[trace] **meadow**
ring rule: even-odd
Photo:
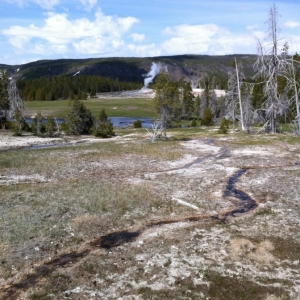
[[[152,99],[146,98],[95,98],[91,99],[83,100],[84,105],[95,115],[97,115],[103,107],[109,117],[152,117],[156,116],[156,112],[155,112]],[[25,111],[24,113],[26,117],[31,117],[36,115],[39,110],[44,116],[63,117],[66,110],[68,106],[68,100],[57,100],[55,101],[25,101]]]

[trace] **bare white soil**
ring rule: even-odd
[[[145,212],[141,209],[126,213],[127,222],[142,218],[133,225],[122,228],[109,228],[109,232],[121,232],[125,230],[137,233],[137,238],[109,249],[90,246],[90,241],[83,241],[76,249],[75,253],[88,249],[89,253],[65,266],[56,268],[56,272],[70,276],[71,287],[66,287],[57,294],[58,299],[227,299],[225,294],[223,298],[211,298],[207,296],[209,287],[222,283],[225,278],[233,281],[226,289],[237,289],[245,282],[253,285],[253,290],[260,289],[262,294],[250,299],[300,299],[300,217],[300,165],[300,144],[288,144],[281,142],[239,144],[237,139],[231,136],[214,140],[208,139],[197,139],[180,143],[181,157],[173,160],[160,157],[154,158],[128,153],[121,157],[103,158],[95,152],[86,150],[85,155],[92,155],[89,160],[81,162],[75,153],[67,157],[70,161],[68,170],[62,170],[60,176],[80,179],[97,176],[101,178],[109,173],[111,178],[121,184],[153,190],[158,195],[164,194],[164,205],[169,207],[169,212],[162,216],[160,204],[151,208],[151,219],[142,219]],[[258,207],[249,213],[231,217],[226,222],[222,222],[222,218],[215,218],[238,207],[239,199],[224,194],[229,178],[242,168],[247,170],[235,184],[236,189],[240,190],[257,202]],[[33,174],[26,176],[4,173],[0,179],[8,183],[36,180],[53,182],[59,178],[55,175]],[[76,232],[74,224],[80,220],[87,227],[97,223],[99,216],[90,216],[85,212],[75,220],[66,222],[66,231],[77,238],[82,237],[83,226]],[[130,143],[139,142],[137,136],[132,135],[115,139],[113,143]],[[214,272],[220,275],[223,279],[215,282],[207,274]],[[61,258],[66,253],[73,253],[61,247]],[[43,284],[46,279],[41,276],[39,284]],[[198,217],[197,221],[192,221],[191,216]],[[57,244],[68,244],[65,240]],[[51,266],[50,261],[43,266]]]
[[[5,149],[21,147],[28,147],[34,145],[40,144],[44,144],[57,143],[62,141],[62,139],[60,138],[44,138],[30,135],[16,136],[12,136],[11,133],[6,134],[8,135],[1,134],[0,139],[0,149]]]

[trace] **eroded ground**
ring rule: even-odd
[[[201,133],[184,138],[174,132],[170,140],[151,144],[141,131],[106,142],[32,151],[20,150],[1,152],[0,184],[1,192],[1,232],[0,251],[1,296],[5,299],[300,299],[300,190],[299,186],[300,168],[300,143],[295,137],[279,136],[231,134],[226,136],[220,136]],[[241,200],[235,197],[235,193],[225,194],[229,179],[240,170],[244,170],[233,187],[255,201],[257,207],[249,212],[229,213],[241,207]]]

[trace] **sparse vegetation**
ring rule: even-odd
[[[152,59],[176,67],[176,74],[162,71],[151,87],[155,90],[151,99],[130,97],[123,99],[121,91],[140,87],[144,66],[140,59],[80,60],[81,69],[90,72],[105,69],[109,78],[82,76],[71,65],[71,60],[56,61],[63,76],[50,76],[59,74],[49,61],[32,63],[31,67],[23,66],[20,75],[27,76],[18,82],[21,93],[27,100],[44,100],[28,102],[26,116],[35,116],[31,127],[25,122],[23,103],[14,79],[9,80],[5,72],[0,71],[0,124],[3,129],[0,134],[0,298],[37,300],[52,299],[249,299],[299,299],[300,232],[299,215],[300,211],[299,170],[299,116],[299,56],[288,57],[286,43],[279,56],[277,44],[277,10],[274,3],[270,11],[269,22],[272,40],[269,52],[260,47],[260,58],[257,62],[257,78],[252,78],[249,56],[226,57],[220,74],[211,74],[209,70],[216,70],[221,58],[194,56],[163,57]],[[137,120],[131,129],[114,129],[108,116],[156,117],[152,130],[143,130],[141,120]],[[195,99],[189,81],[178,78],[179,74],[198,76],[197,65],[202,60],[203,67],[196,84],[205,89]],[[65,110],[62,135],[53,117],[61,117]],[[229,90],[226,96],[217,98],[216,88]],[[7,122],[9,112],[17,119],[14,124]],[[114,75],[122,69],[122,82]],[[14,133],[5,129],[6,125],[14,128]],[[40,69],[32,71],[35,64],[40,65]],[[277,134],[278,129],[289,133]],[[232,121],[234,130],[228,130]],[[259,127],[253,135],[254,125]],[[127,75],[134,80],[130,84]],[[69,99],[68,103],[57,99]],[[103,140],[94,137],[111,138]],[[42,145],[44,141],[52,145]]]
[[[222,134],[227,134],[229,129],[229,124],[230,124],[229,120],[228,120],[225,118],[223,118],[220,124],[219,130],[218,132]]]
[[[298,293],[295,286],[299,264],[299,227],[296,219],[299,213],[299,192],[295,187],[300,175],[294,154],[298,147],[297,138],[279,135],[250,135],[243,133],[228,134],[225,139],[217,134],[218,127],[202,128],[182,128],[170,129],[171,138],[166,141],[158,140],[154,145],[145,139],[145,131],[133,129],[118,130],[119,138],[95,143],[30,151],[20,150],[0,152],[0,163],[1,205],[0,272],[3,284],[0,292],[12,300],[20,292],[19,283],[28,299],[46,299],[79,296],[93,291],[93,298],[110,297],[113,293],[119,297],[132,297],[139,295],[148,299],[178,299],[183,298],[242,299],[249,295],[254,299],[265,299],[272,296],[281,299],[295,299]],[[218,212],[232,210],[235,204],[221,194],[233,169],[244,167],[249,168],[237,184],[237,188],[263,203],[258,210],[246,217],[233,218],[224,224],[219,219],[200,219],[195,222],[179,222],[186,217],[214,215]],[[116,239],[122,232],[130,237],[125,243],[117,242],[117,246],[110,249],[102,248],[103,238],[113,232]],[[225,160],[221,156],[225,148],[229,151]],[[281,268],[281,278],[276,277],[276,268]],[[280,153],[269,161],[269,153]],[[184,203],[196,206],[198,211]],[[216,156],[206,157],[214,151]],[[4,287],[9,284],[10,291]],[[186,166],[195,161],[191,167]]]
[[[142,121],[140,120],[136,120],[135,122],[134,120],[133,127],[136,128],[142,128]]]

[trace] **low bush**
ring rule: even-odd
[[[136,120],[135,122],[134,120],[133,127],[136,128],[142,128],[142,121],[140,120]]]

